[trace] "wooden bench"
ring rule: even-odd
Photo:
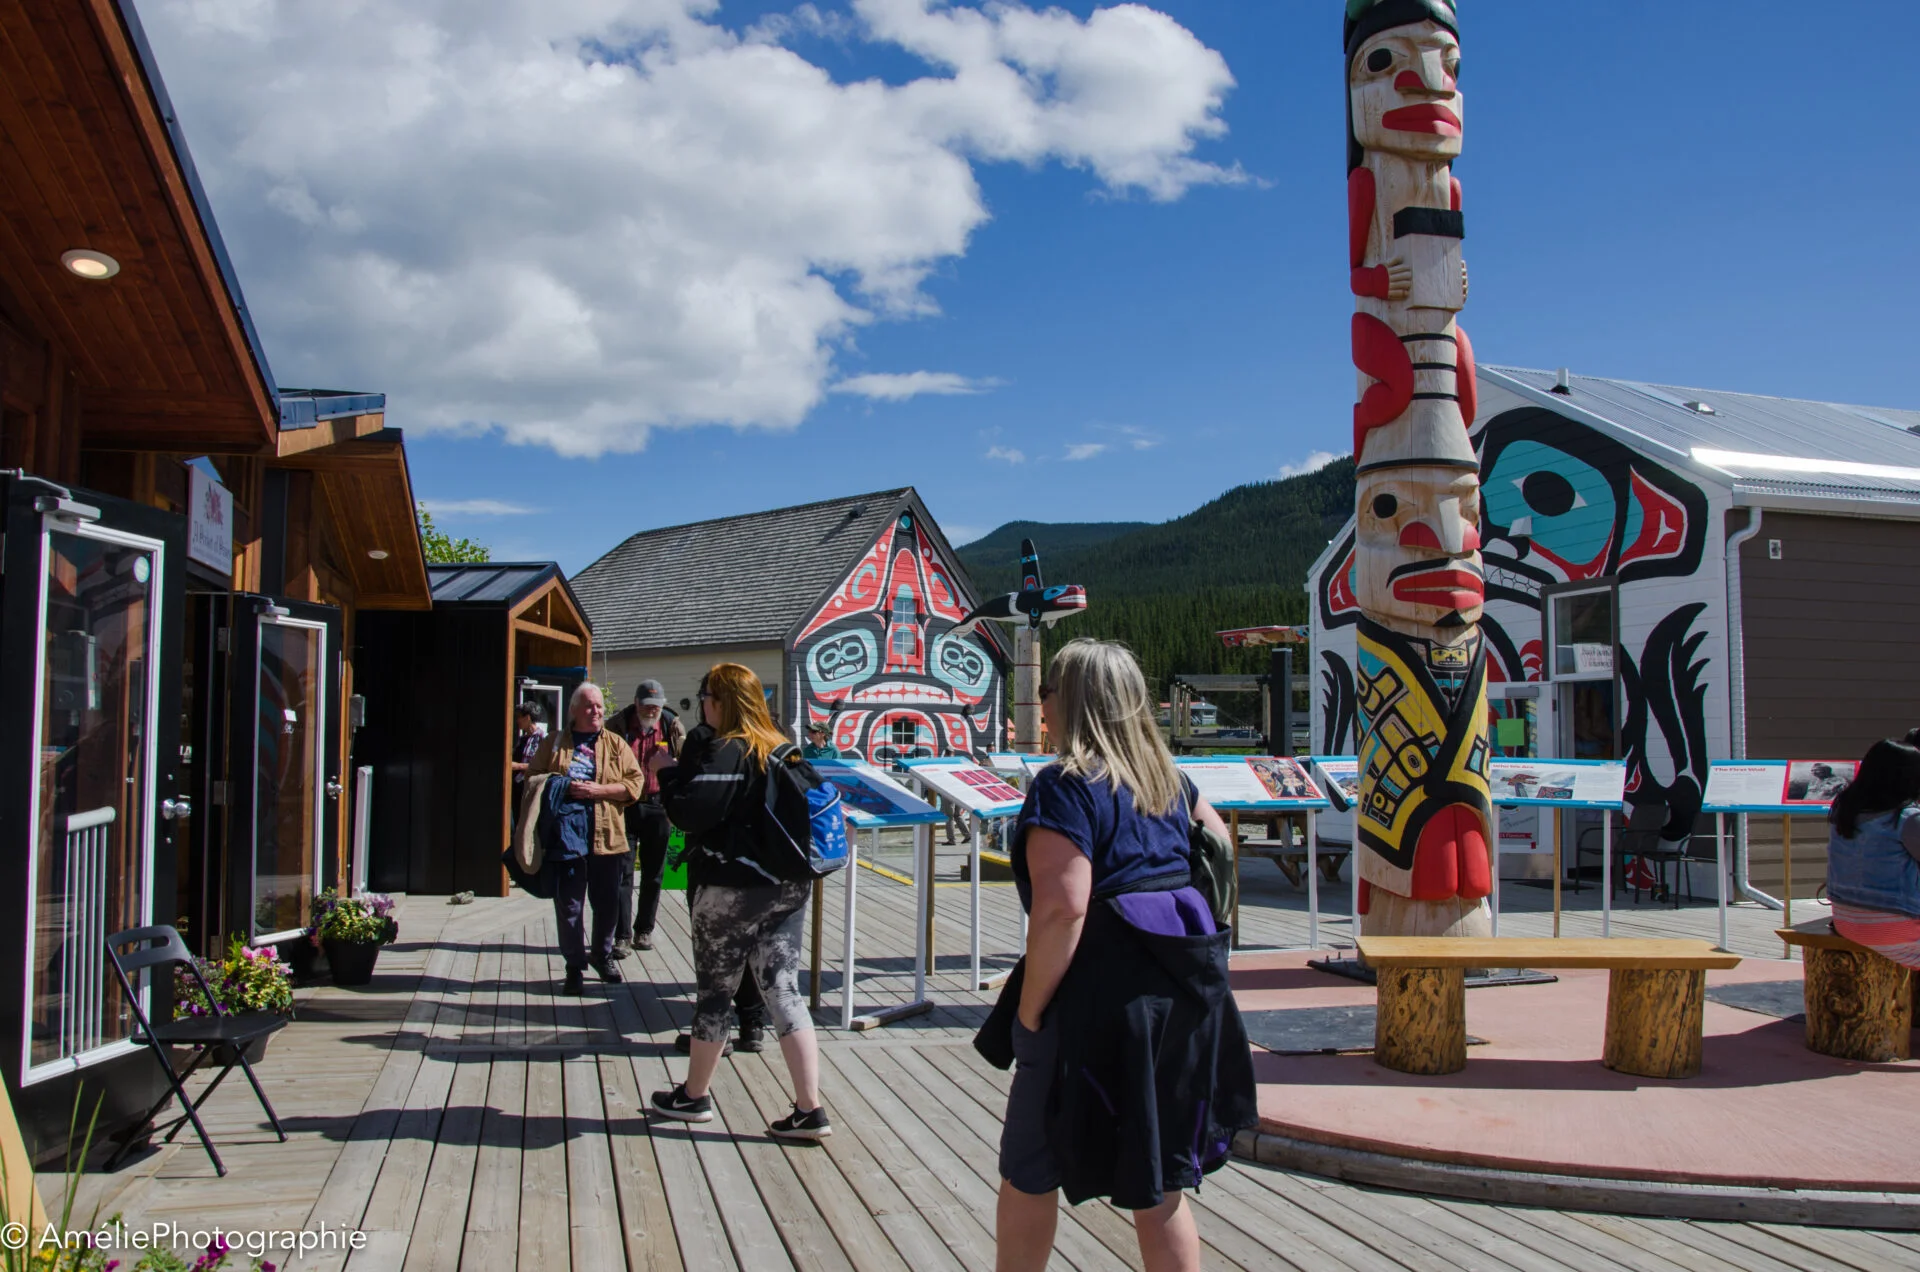
[[[1283,838],[1243,838],[1240,843],[1243,854],[1264,857],[1273,861],[1293,887],[1304,887],[1306,863],[1308,855],[1304,846]],[[1320,845],[1315,853],[1322,879],[1330,885],[1341,883],[1340,868],[1349,854],[1349,847]]]
[[[1911,1059],[1911,1032],[1915,1018],[1916,980],[1908,969],[1834,932],[1829,920],[1822,918],[1776,932],[1789,947],[1800,947],[1803,951],[1806,1046],[1815,1052],[1844,1059],[1876,1063]]]
[[[1741,959],[1697,939],[1641,939],[1362,937],[1358,941],[1361,958],[1377,972],[1376,1061],[1384,1067],[1406,1073],[1434,1075],[1461,1071],[1466,1063],[1464,972],[1480,968],[1609,969],[1611,976],[1602,1064],[1618,1071],[1647,1077],[1684,1078],[1696,1076],[1701,1068],[1705,971],[1736,967]]]

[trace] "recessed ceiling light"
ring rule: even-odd
[[[76,248],[63,253],[61,259],[63,266],[76,276],[93,281],[102,281],[115,276],[121,269],[119,262],[110,256],[100,252]]]
[[[367,554],[369,558],[377,561],[389,558],[389,553],[386,549],[375,548],[368,550]]]

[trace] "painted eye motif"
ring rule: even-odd
[[[1522,497],[1530,508],[1539,515],[1547,517],[1561,516],[1577,508],[1586,506],[1586,502],[1567,478],[1556,472],[1539,470],[1527,475],[1520,483]]]
[[[1398,511],[1398,499],[1391,493],[1382,493],[1374,497],[1371,505],[1371,509],[1376,518],[1383,520],[1391,519]]]
[[[1373,50],[1368,56],[1366,62],[1366,67],[1369,72],[1377,74],[1388,70],[1393,62],[1393,53],[1389,48],[1381,47]]]

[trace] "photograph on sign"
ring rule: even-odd
[[[991,770],[975,767],[922,767],[914,770],[914,777],[944,798],[977,815],[1002,817],[1011,808],[1018,808],[1024,801],[1024,794]]]
[[[1332,802],[1338,810],[1345,811],[1359,803],[1359,765],[1356,757],[1312,757],[1312,761]]]
[[[1767,808],[1779,807],[1782,802],[1788,767],[1784,762],[1716,762],[1711,765],[1704,797],[1704,806],[1710,809]]]
[[[1844,760],[1797,760],[1789,762],[1782,803],[1827,806],[1850,784],[1856,774],[1857,762]]]
[[[1203,798],[1215,808],[1267,804],[1274,800],[1252,768],[1243,758],[1229,760],[1178,760],[1180,771],[1192,781]]]
[[[839,789],[851,820],[856,824],[870,824],[874,820],[938,814],[933,808],[906,788],[878,770],[856,761],[820,759],[812,762],[818,774]]]
[[[1274,799],[1319,801],[1323,798],[1322,793],[1298,761],[1283,757],[1248,757],[1246,762],[1264,787],[1269,797]]]

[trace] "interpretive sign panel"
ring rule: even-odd
[[[1624,804],[1626,766],[1620,761],[1580,761],[1556,759],[1497,760],[1490,761],[1490,793],[1495,804],[1619,808]]]
[[[1825,809],[1853,778],[1858,762],[1850,760],[1741,760],[1714,762],[1710,767],[1702,810],[1710,812],[1817,812]]]
[[[840,790],[848,819],[857,829],[942,822],[946,817],[903,785],[879,770],[861,761],[842,759],[819,759],[812,762],[816,771]]]
[[[977,817],[996,818],[1008,816],[1018,812],[1024,801],[1023,793],[1011,785],[998,773],[977,766],[913,766],[912,771],[916,780]]]
[[[1329,801],[1297,761],[1286,757],[1181,758],[1176,761],[1182,773],[1191,779],[1203,798],[1216,809],[1267,810],[1319,809],[1329,807]]]
[[[1346,812],[1359,802],[1359,769],[1357,757],[1315,756],[1309,758],[1322,790],[1326,793],[1336,811]]]

